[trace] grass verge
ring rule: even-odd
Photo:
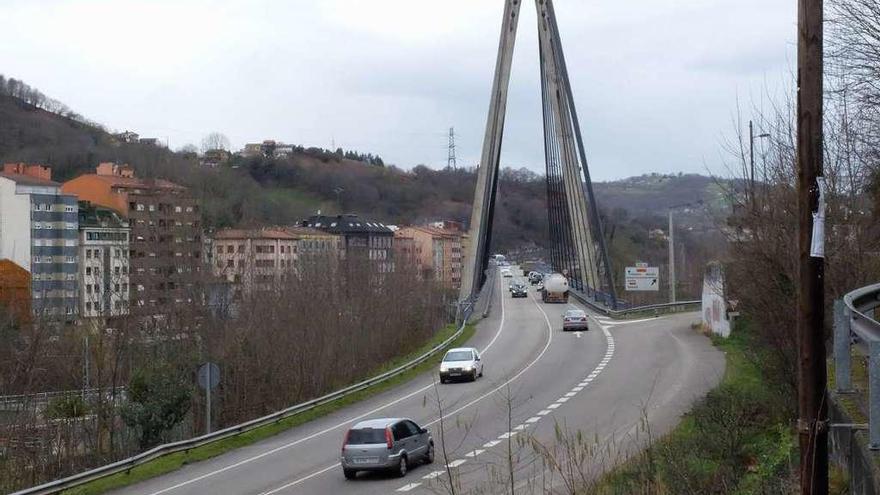
[[[725,352],[727,365],[722,382],[692,409],[672,432],[651,444],[645,451],[604,475],[593,488],[584,491],[603,495],[639,493],[648,494],[713,493],[753,494],[790,492],[792,467],[797,461],[797,442],[790,420],[792,416],[792,399],[782,386],[777,386],[766,376],[764,365],[767,358],[751,340],[748,324],[740,326],[728,339],[713,339],[715,345]]]
[[[303,424],[392,388],[436,367],[442,357],[441,352],[420,365],[388,380],[334,401],[268,425],[228,438],[186,451],[167,455],[133,468],[129,471],[115,474],[63,492],[66,495],[87,495],[98,494],[132,484],[174,471],[188,464],[208,459],[238,448],[243,447]],[[400,357],[373,371],[367,376],[374,376],[399,366],[428,351],[454,334],[457,328],[450,324],[421,347],[408,355]],[[467,325],[461,335],[449,344],[451,348],[462,345],[472,337],[475,331],[475,325]]]

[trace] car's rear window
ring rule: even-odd
[[[468,361],[473,359],[471,351],[454,351],[446,354],[442,361]]]
[[[385,429],[367,428],[350,430],[347,439],[347,444],[382,444],[386,442]]]

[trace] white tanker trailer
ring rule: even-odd
[[[569,284],[567,278],[563,275],[559,273],[554,273],[545,277],[543,281],[542,298],[543,302],[548,303],[567,303],[569,295]]]

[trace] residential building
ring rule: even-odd
[[[214,249],[212,270],[215,275],[235,285],[236,297],[244,293],[250,293],[255,290],[271,290],[289,273],[293,271],[297,257],[297,238],[281,229],[256,229],[252,230],[234,229],[224,229],[215,233],[213,243]]]
[[[208,167],[215,168],[225,163],[230,159],[231,155],[229,152],[223,149],[209,149],[204,152],[200,159],[200,165]]]
[[[456,289],[460,287],[461,281],[462,257],[461,233],[457,229],[453,230],[428,226],[411,226],[400,228],[395,234],[395,242],[401,241],[412,246],[407,254],[416,265],[423,277],[440,281],[445,287]]]
[[[295,251],[301,258],[307,256],[326,256],[332,259],[337,259],[344,248],[344,237],[313,228],[296,226],[286,226],[279,228],[291,235],[296,239],[296,246]]]
[[[79,274],[80,300],[79,315],[90,318],[121,316],[129,313],[130,278],[129,245],[130,230],[128,222],[112,209],[94,205],[86,201],[79,201]]]
[[[0,258],[8,259],[29,272],[31,280],[31,307],[34,314],[61,319],[74,318],[77,306],[77,197],[63,192],[60,184],[51,180],[51,169],[46,166],[17,163],[4,165],[0,178]]]
[[[336,216],[316,215],[302,222],[302,226],[320,230],[332,234],[341,236],[342,256],[349,259],[362,257],[371,260],[381,274],[394,271],[393,256],[393,244],[394,234],[391,228],[380,222],[360,218],[356,215],[350,214],[345,214]]]
[[[139,140],[139,134],[131,131],[126,131],[119,133],[113,134],[113,136],[117,141],[127,143],[137,143]]]
[[[83,175],[65,183],[61,189],[95,205],[115,210],[128,222],[130,229],[129,243],[130,283],[130,309],[132,313],[155,315],[181,309],[200,298],[196,284],[201,269],[203,248],[199,206],[186,187],[161,179],[143,179],[135,177],[132,167],[111,163],[102,163],[96,167],[96,173]]]
[[[5,321],[10,316],[14,317],[16,321],[30,321],[31,313],[31,277],[28,271],[9,259],[0,259],[0,304],[3,312],[0,316]]]

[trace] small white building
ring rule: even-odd
[[[80,316],[87,318],[111,317],[128,314],[130,289],[129,282],[129,247],[130,231],[129,224],[117,213],[110,209],[93,205],[86,201],[81,201],[79,205],[80,265],[79,275],[80,283]]]
[[[702,322],[704,327],[710,330],[715,334],[726,338],[730,335],[732,318],[736,314],[730,311],[730,305],[725,293],[725,285],[722,266],[719,262],[709,262],[705,268],[702,298]]]

